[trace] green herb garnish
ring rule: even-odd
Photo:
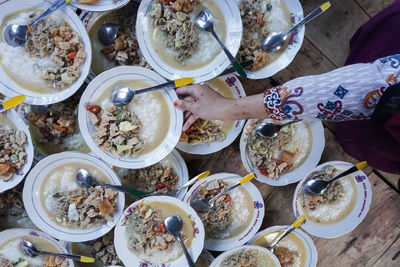
[[[272,9],[272,5],[269,1],[266,6],[267,11],[271,11]]]

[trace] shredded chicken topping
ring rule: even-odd
[[[222,262],[223,266],[236,267],[260,267],[259,260],[259,251],[255,250],[240,250],[240,251],[233,254],[228,257]]]
[[[114,265],[123,265],[118,256],[115,249],[114,244],[114,233],[115,232],[111,231],[105,235],[97,239],[92,248],[93,253],[95,256],[95,258],[100,260],[105,266]]]
[[[213,142],[225,140],[226,136],[223,130],[224,124],[222,121],[210,121],[199,119],[197,119],[189,129],[181,134],[180,141],[183,142],[187,142],[190,144],[200,144],[205,143],[209,144]]]
[[[0,126],[0,179],[7,181],[11,179],[15,173],[20,171],[25,163],[27,155],[24,149],[27,139],[25,132],[19,130],[13,129],[7,129]]]

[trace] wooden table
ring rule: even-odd
[[[318,267],[339,266],[376,266],[381,267],[400,266],[400,195],[390,185],[397,185],[400,175],[392,175],[369,167],[365,171],[370,180],[373,193],[373,199],[369,212],[363,222],[351,232],[339,238],[327,239],[312,237],[318,250]],[[280,84],[297,77],[327,72],[343,65],[349,51],[349,40],[358,28],[370,18],[395,0],[331,0],[332,6],[327,12],[307,25],[305,39],[302,47],[295,59],[288,67],[270,78],[262,80],[250,80],[242,81],[245,90],[248,95],[259,93],[272,86]],[[293,222],[295,218],[292,209],[292,199],[296,184],[283,187],[272,187],[254,180],[254,184],[259,188],[265,202],[265,216],[261,230],[267,227],[275,225],[287,225]],[[182,153],[188,165],[191,176],[209,169],[212,173],[223,172],[229,172],[243,175],[247,173],[240,159],[239,137],[235,142],[228,147],[214,154],[205,156],[195,156]],[[320,163],[333,160],[341,160],[354,163],[358,161],[345,153],[336,139],[334,125],[330,123],[324,123],[326,144]],[[300,0],[306,15],[323,2],[315,0]]]

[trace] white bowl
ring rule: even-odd
[[[190,206],[175,198],[164,196],[153,196],[151,197],[147,197],[132,204],[123,212],[123,215],[117,224],[115,228],[114,242],[116,251],[118,256],[124,264],[126,266],[151,266],[155,267],[168,266],[186,266],[187,262],[183,252],[180,257],[168,263],[159,265],[146,262],[136,256],[136,254],[129,249],[127,245],[126,232],[126,226],[125,224],[128,217],[138,205],[144,201],[150,203],[155,201],[168,203],[180,208],[187,213],[192,220],[192,224],[195,231],[191,245],[187,248],[193,260],[196,261],[203,249],[205,232],[204,231],[204,227],[200,219],[194,210]]]
[[[321,121],[315,120],[308,122],[299,122],[302,123],[307,123],[311,129],[312,135],[312,144],[311,149],[308,155],[302,164],[289,172],[283,174],[276,179],[272,179],[262,174],[261,173],[258,168],[253,171],[253,165],[249,158],[247,154],[246,147],[247,142],[249,133],[255,128],[252,126],[258,120],[248,120],[243,130],[240,140],[240,153],[242,161],[244,166],[248,172],[254,172],[258,181],[274,186],[283,186],[300,181],[305,175],[317,165],[321,158],[321,156],[325,146],[324,129]]]
[[[276,267],[280,267],[281,265],[277,257],[271,252],[267,249],[259,246],[247,245],[243,246],[240,246],[229,250],[221,254],[211,263],[210,267],[219,267],[222,262],[228,257],[233,254],[239,251],[246,249],[257,250],[261,253],[265,253],[269,255],[272,258],[276,265]],[[267,267],[269,266],[264,266]]]
[[[253,216],[250,221],[250,222],[242,232],[235,236],[229,238],[223,239],[206,239],[205,242],[204,248],[209,250],[218,251],[225,251],[235,247],[240,246],[244,244],[258,231],[261,226],[264,216],[265,211],[263,199],[259,191],[255,185],[250,182],[248,182],[240,187],[243,188],[248,192],[252,199],[252,205],[254,209]],[[187,193],[184,198],[184,202],[190,205],[190,200],[195,192],[201,187],[210,182],[216,180],[220,179],[231,183],[235,183],[241,180],[242,177],[236,174],[226,173],[217,173],[202,179],[194,184]]]
[[[136,25],[136,32],[139,46],[146,60],[154,70],[169,80],[174,80],[179,78],[192,77],[194,78],[195,83],[197,83],[209,80],[217,76],[227,68],[231,63],[225,53],[221,50],[220,52],[211,62],[204,66],[193,70],[178,69],[165,63],[157,54],[152,46],[149,32],[150,28],[149,24],[152,19],[145,15],[149,9],[150,11],[153,0],[143,0],[139,7]],[[225,44],[226,47],[234,57],[239,50],[242,33],[242,24],[239,10],[236,4],[231,0],[213,0],[224,15],[224,19],[227,33]]]
[[[178,149],[187,153],[193,154],[197,154],[201,155],[210,154],[214,153],[228,146],[235,140],[242,130],[246,120],[235,120],[233,126],[227,133],[225,140],[221,141],[216,141],[209,144],[197,144],[193,145],[186,142],[180,142],[176,145]],[[222,76],[218,78],[226,82],[233,94],[235,98],[242,98],[246,96],[245,92],[241,83],[239,79],[233,74]]]
[[[248,77],[250,79],[262,79],[270,77],[288,66],[293,60],[297,54],[301,47],[304,39],[305,31],[305,27],[303,26],[294,33],[292,39],[289,44],[284,51],[276,60],[257,71],[247,71]],[[303,17],[303,11],[301,3],[297,0],[282,0],[286,5],[290,13],[291,17],[292,25],[300,21]],[[237,4],[242,0],[235,0]]]
[[[121,7],[127,4],[130,0],[117,0],[115,3],[115,0],[100,0],[98,3],[94,4],[80,4],[78,0],[73,0],[69,3],[73,6],[82,10],[92,11],[96,12],[101,11],[106,11],[116,9]]]
[[[156,73],[150,70],[144,68],[131,66],[120,66],[104,72],[97,76],[88,86],[82,95],[79,105],[78,116],[78,120],[81,133],[90,149],[101,159],[114,166],[131,169],[142,168],[152,165],[158,162],[169,154],[177,144],[182,131],[183,119],[182,111],[176,109],[173,104],[178,98],[174,90],[172,89],[160,91],[163,95],[167,103],[170,113],[170,123],[168,132],[164,140],[158,147],[146,154],[140,155],[136,158],[128,157],[122,157],[118,158],[111,153],[103,151],[100,147],[96,145],[92,137],[96,129],[90,120],[89,113],[86,109],[87,104],[96,104],[98,99],[106,89],[117,81],[124,80],[140,80],[148,83],[152,85],[158,85],[166,82],[166,80]]]
[[[41,231],[29,229],[13,228],[12,229],[8,229],[1,232],[0,233],[0,246],[5,243],[13,239],[27,236],[31,236],[37,238],[39,238],[53,245],[62,253],[68,254],[68,252],[63,243],[63,242],[57,240],[53,238],[49,235],[48,234]],[[69,263],[68,267],[74,267],[74,261],[69,259],[68,258],[68,263]],[[22,250],[21,253],[23,253]]]
[[[0,89],[3,94],[10,98],[21,94],[26,96],[25,104],[44,105],[59,102],[73,95],[81,86],[89,73],[92,56],[92,51],[89,37],[81,21],[74,11],[69,7],[65,7],[57,11],[56,11],[58,15],[63,17],[75,31],[77,31],[84,45],[86,54],[87,54],[83,64],[80,68],[81,72],[77,80],[71,85],[60,91],[54,90],[54,93],[50,94],[39,94],[25,89],[13,81],[6,73],[0,65]],[[0,5],[0,23],[8,16],[13,13],[27,9],[39,9],[46,10],[51,4],[51,2],[47,0],[43,1],[29,0],[24,1],[23,6],[19,0],[12,0],[8,1],[3,1]]]
[[[347,234],[360,224],[367,214],[372,200],[372,195],[371,186],[368,177],[363,171],[360,170],[350,175],[356,184],[357,192],[357,199],[354,207],[350,213],[344,218],[336,223],[326,224],[315,223],[308,219],[305,220],[301,227],[312,235],[325,238],[335,238]],[[292,204],[294,213],[297,219],[298,218],[305,215],[301,207],[301,190],[307,178],[312,172],[320,170],[323,166],[332,165],[336,168],[343,171],[352,167],[355,165],[341,161],[330,161],[318,166],[303,178],[298,184],[294,193],[294,196]]]
[[[104,162],[90,155],[77,152],[64,152],[51,155],[40,161],[31,171],[26,179],[23,191],[23,201],[28,215],[34,224],[40,229],[58,239],[71,242],[83,242],[96,239],[104,235],[108,232],[115,226],[121,215],[124,207],[125,197],[123,193],[118,193],[117,208],[114,213],[113,220],[96,227],[85,229],[72,229],[67,227],[63,227],[53,221],[47,213],[41,202],[40,195],[40,189],[45,178],[51,171],[60,166],[72,162],[82,162],[98,168],[106,174],[113,184],[117,185],[121,185],[119,178],[113,170]]]
[[[299,229],[298,228],[293,230],[293,232],[289,235],[294,235],[299,238],[302,242],[305,248],[306,252],[306,258],[305,263],[303,267],[316,267],[317,261],[317,250],[314,243],[310,237],[305,233]],[[252,245],[256,240],[265,235],[269,233],[277,231],[285,230],[290,226],[273,226],[265,229],[261,231],[251,238],[247,244]]]
[[[34,154],[34,150],[32,141],[30,133],[27,126],[19,116],[14,109],[10,109],[5,112],[6,116],[14,123],[16,129],[23,131],[26,135],[27,140],[24,147],[25,153],[27,154],[25,163],[20,174],[16,174],[9,180],[7,182],[0,178],[0,193],[12,188],[18,185],[24,178],[29,171],[32,165]]]

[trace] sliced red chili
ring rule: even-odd
[[[87,104],[86,109],[91,112],[96,114],[100,112],[101,111],[101,107],[97,105],[88,105]]]

